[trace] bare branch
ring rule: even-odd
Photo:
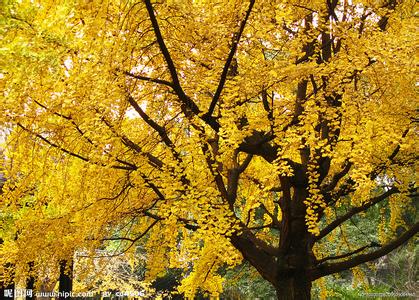
[[[111,240],[121,240],[130,241],[131,243],[129,246],[122,251],[121,252],[110,255],[96,256],[94,256],[94,258],[109,257],[116,257],[121,255],[125,253],[130,249],[132,248],[132,247],[135,243],[136,242],[142,238],[156,225],[159,220],[154,220],[145,230],[144,232],[135,238],[133,239],[128,238],[124,237],[117,237],[103,238],[102,241]],[[85,257],[87,256],[83,256],[81,257]]]

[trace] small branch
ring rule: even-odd
[[[238,171],[239,173],[243,173],[246,169],[250,163],[253,157],[253,155],[252,154],[248,154],[242,164],[238,167]]]
[[[195,221],[186,219],[182,218],[177,218],[177,220],[181,222],[185,228],[192,231],[195,231],[200,228],[198,227],[200,226],[193,224],[190,223]],[[146,216],[150,217],[156,220],[162,220],[165,219],[154,214],[147,211],[143,211],[142,213]]]
[[[111,257],[116,257],[121,255],[125,253],[130,249],[132,248],[132,247],[135,243],[136,242],[142,238],[156,225],[159,220],[154,220],[146,229],[142,234],[137,237],[133,239],[128,238],[124,237],[117,237],[103,238],[102,241],[109,240],[123,240],[130,241],[131,243],[129,246],[122,251],[118,253],[110,255],[96,256],[94,256],[94,258]],[[85,256],[80,256],[83,257],[87,257]]]
[[[267,214],[272,220],[272,224],[275,225],[276,228],[280,230],[281,226],[281,224],[277,218],[271,213],[270,213],[266,207],[262,202],[261,204],[262,208],[264,209]]]
[[[353,164],[347,160],[343,169],[339,172],[334,175],[330,183],[322,187],[322,192],[325,193],[332,191],[337,185],[342,178],[349,172]]]
[[[132,243],[134,243],[142,238],[156,225],[159,220],[154,220],[146,229],[145,231],[134,239],[133,238]]]
[[[353,255],[363,251],[364,250],[368,248],[377,247],[381,247],[381,245],[377,243],[373,242],[371,244],[367,245],[366,245],[351,252],[347,253],[341,255],[333,256],[326,257],[316,262],[319,265],[323,263],[328,260],[335,260],[345,258]]]
[[[148,160],[151,166],[159,168],[159,169],[163,167],[163,163],[161,160],[150,153],[146,152],[144,152],[140,146],[134,142],[124,135],[117,133],[113,125],[103,116],[102,115],[101,119],[105,124],[112,132],[114,134],[118,137],[121,138],[121,142],[126,146],[132,150],[137,153],[145,156]]]
[[[204,283],[208,277],[210,273],[216,262],[216,259],[215,259],[207,272],[202,283]]]
[[[89,159],[78,154],[68,150],[50,141],[46,138],[39,134],[33,132],[25,127],[20,123],[17,124],[17,125],[24,130],[30,133],[43,141],[53,147],[69,155],[80,159],[86,162],[90,162],[90,160]]]
[[[105,164],[101,164],[97,162],[92,162],[90,159],[64,148],[50,141],[46,138],[41,135],[34,132],[30,130],[25,127],[20,123],[18,123],[17,126],[28,132],[34,136],[40,139],[52,147],[57,149],[69,155],[95,165],[105,166]],[[117,161],[124,164],[126,166],[114,165],[110,166],[115,169],[128,170],[128,171],[137,170],[137,166],[133,164],[125,162],[121,160],[117,159]]]
[[[369,199],[364,205],[357,207],[355,207],[351,210],[345,214],[339,217],[333,221],[323,229],[321,230],[319,235],[314,238],[315,242],[321,239],[331,232],[341,224],[349,219],[356,214],[366,210],[371,207],[387,198],[392,195],[399,192],[399,190],[398,189],[393,187],[379,196]]]
[[[158,133],[162,140],[165,145],[169,148],[177,162],[180,168],[184,171],[183,160],[180,154],[175,150],[175,145],[169,137],[166,129],[158,124],[145,113],[145,112],[138,104],[130,94],[128,98],[129,103],[131,104],[143,120]],[[181,180],[184,185],[189,185],[190,183],[185,174],[181,175]]]
[[[219,170],[213,167],[216,162],[216,161],[212,156],[210,148],[207,143],[204,143],[201,147],[201,149],[205,157],[206,162],[207,166],[214,178],[214,180],[217,186],[217,188],[220,193],[222,199],[226,201],[228,201],[229,198],[227,190],[225,186],[223,178]]]
[[[373,180],[384,170],[385,170],[387,166],[385,162],[384,163],[377,165],[375,169],[370,173],[369,177]],[[399,152],[401,147],[400,144],[398,144],[391,153],[388,158],[389,161],[394,164],[395,162],[395,158]],[[407,135],[409,131],[409,128],[407,128],[403,133],[401,137],[401,138],[405,138]]]
[[[53,111],[46,106],[36,100],[33,100],[34,102],[47,111],[52,111],[53,114],[55,115],[71,122],[82,137],[86,139],[89,144],[94,145],[94,143],[90,138],[86,136],[85,132],[83,132],[76,122],[73,120],[71,116],[67,116],[63,114]]]
[[[154,193],[158,196],[160,200],[165,200],[165,196],[164,195],[159,189],[145,174],[141,173],[140,172],[140,177],[144,180],[145,184],[152,189]]]
[[[296,4],[291,5],[298,8],[301,8],[309,11],[315,13],[317,13],[317,11],[315,10],[302,5]]]
[[[141,80],[155,83],[165,85],[169,87],[174,88],[174,86],[171,82],[164,80],[152,78],[132,73],[127,71],[124,71],[123,73],[128,76],[133,78]]]
[[[173,142],[169,139],[166,129],[158,124],[145,113],[144,111],[133,98],[132,96],[128,96],[128,101],[146,123],[157,132],[162,139],[162,140],[168,147],[173,148],[174,146]]]
[[[395,149],[394,149],[392,153],[388,158],[390,161],[393,161],[397,154],[399,153],[400,149],[400,145],[397,145]],[[405,130],[402,135],[402,138],[405,138],[407,135],[409,131],[409,128]]]
[[[275,225],[274,224],[273,222],[266,225],[256,226],[251,227],[247,227],[247,229],[252,230],[258,230],[266,228],[277,228],[273,226]]]
[[[131,183],[128,178],[128,181],[124,184],[122,188],[115,196],[111,197],[103,197],[98,199],[97,201],[110,201],[118,199],[124,192],[127,192],[127,194],[132,187],[133,187],[132,183]]]
[[[130,238],[124,237],[110,237],[108,238],[103,238],[100,240],[105,241],[116,241],[123,240],[127,241],[134,242],[134,240]]]
[[[217,89],[212,100],[209,108],[207,113],[208,117],[212,115],[220,96],[227,78],[228,73],[230,66],[232,62],[237,49],[238,44],[240,40],[246,24],[251,12],[253,6],[256,0],[250,0],[249,6],[246,12],[246,14],[242,22],[241,22],[239,30],[234,36],[233,42],[228,56],[221,75]]]
[[[268,98],[268,94],[266,89],[263,89],[261,94],[263,106],[265,111],[267,112],[267,116],[270,124],[270,130],[273,135],[274,131],[274,125],[273,106],[273,96],[274,98],[273,94],[271,100],[271,105],[269,105]]]

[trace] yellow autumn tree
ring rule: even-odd
[[[79,251],[94,251],[113,241],[120,241],[120,252],[134,254],[135,243],[143,243],[147,259],[146,280],[153,280],[169,267],[184,268],[187,272],[178,291],[191,299],[200,289],[217,298],[222,289],[223,279],[218,272],[220,267],[233,266],[246,259],[275,288],[279,299],[309,299],[312,282],[327,275],[350,269],[387,254],[418,233],[419,223],[404,224],[403,213],[411,208],[411,195],[416,192],[417,124],[416,78],[417,22],[415,1],[321,0],[212,1],[188,0],[169,1],[43,0],[1,2],[1,86],[0,123],[8,131],[2,172],[7,180],[1,193],[1,261],[3,277],[23,278],[28,272],[28,262],[40,273],[50,270]],[[366,217],[375,206],[381,207],[380,241],[369,244],[346,243],[347,225],[354,217]],[[386,206],[391,212],[391,220],[384,219]],[[342,245],[333,249],[327,246],[335,243]]]

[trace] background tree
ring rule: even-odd
[[[113,239],[121,241],[121,253],[131,253],[136,242],[143,242],[147,252],[148,269],[145,277],[150,280],[164,272],[166,266],[188,270],[178,291],[191,298],[199,289],[217,297],[222,288],[221,268],[236,265],[244,258],[275,288],[279,299],[309,299],[312,281],[330,274],[353,268],[387,254],[415,235],[419,228],[418,222],[403,223],[402,213],[411,207],[411,194],[416,192],[417,116],[415,62],[415,1],[246,1],[168,1],[164,3],[147,1],[14,1],[2,2],[2,82],[1,123],[12,130],[6,144],[6,182],[2,197],[2,211],[12,215],[15,221],[7,223],[1,257],[2,263],[16,263],[16,274],[24,274],[28,262],[34,261],[34,268],[46,270],[48,265],[70,257],[76,248],[94,251]],[[357,217],[367,217],[375,206],[381,207],[378,240],[354,239],[348,227]],[[387,209],[392,213],[389,221],[385,219]],[[10,239],[18,231],[18,239]]]

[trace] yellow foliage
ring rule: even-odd
[[[301,260],[311,264],[303,274],[323,274],[327,268],[314,259],[340,255],[361,245],[346,240],[349,216],[337,225],[333,222],[349,211],[363,218],[370,206],[383,205],[377,231],[382,244],[396,237],[396,229],[411,226],[403,221],[403,212],[409,210],[411,193],[417,190],[417,119],[416,21],[413,1],[398,1],[394,7],[381,1],[211,1],[128,1],[11,0],[0,3],[0,82],[0,128],[7,136],[1,147],[0,173],[7,179],[2,188],[0,211],[1,227],[0,266],[13,265],[17,276],[25,277],[28,262],[32,262],[39,273],[55,272],[58,262],[81,250],[91,254],[100,249],[113,249],[115,240],[121,248],[115,255],[126,254],[134,267],[138,244],[147,259],[145,279],[148,283],[172,268],[181,268],[185,274],[178,291],[192,299],[198,290],[218,298],[224,286],[219,269],[238,264],[244,258],[275,285],[280,273],[296,268]],[[111,287],[113,276],[106,276],[106,287]]]

